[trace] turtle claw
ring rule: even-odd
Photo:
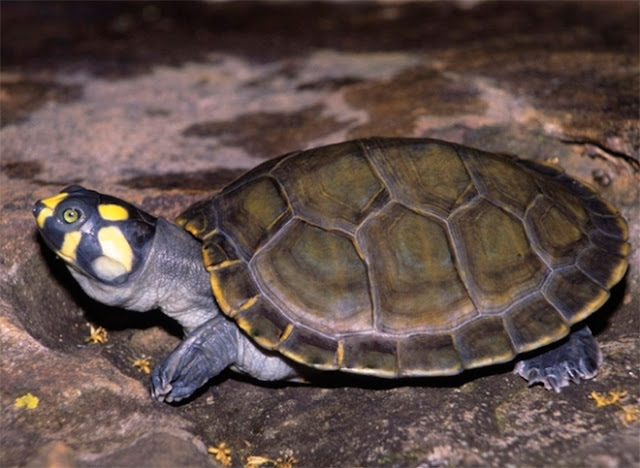
[[[160,402],[169,401],[167,397],[171,392],[172,388],[170,384],[163,383],[161,377],[159,377],[155,374],[151,376],[150,385],[150,393],[153,398]]]
[[[182,359],[184,354],[179,347],[171,354],[158,366],[153,370],[150,381],[150,392],[152,397],[159,401],[176,402],[188,397],[207,380],[206,379],[200,384],[190,375],[186,367],[182,365]]]
[[[177,402],[189,397],[193,392],[199,388],[199,387],[192,384],[184,385],[175,385],[169,382],[164,382],[161,376],[152,375],[150,383],[150,392],[152,397],[160,402],[169,402],[167,403]]]
[[[154,369],[151,375],[149,384],[151,397],[160,402],[170,402],[174,401],[174,396],[172,395],[173,385],[164,365],[166,361]]]
[[[578,384],[581,380],[591,379],[597,375],[599,365],[603,362],[602,354],[588,327],[584,327],[570,334],[567,340],[543,353],[517,363],[513,372],[527,380],[530,386],[541,382],[547,390],[553,390],[559,393],[562,388],[569,386],[571,382]]]

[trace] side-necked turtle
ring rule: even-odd
[[[33,211],[45,242],[62,258],[86,293],[101,302],[137,311],[159,308],[184,326],[186,338],[152,373],[151,392],[158,400],[175,401],[185,398],[228,366],[263,380],[296,379],[305,375],[305,369],[336,370],[382,377],[441,376],[512,360],[521,352],[541,351],[516,365],[516,371],[531,383],[539,382],[556,391],[572,382],[593,377],[603,357],[587,326],[570,329],[600,307],[626,271],[629,251],[627,224],[617,210],[586,185],[571,178],[556,166],[494,154],[433,139],[379,139],[352,141],[289,154],[263,163],[213,196],[188,208],[174,224],[154,217],[121,200],[74,185],[57,195],[37,202]]]

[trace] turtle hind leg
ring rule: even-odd
[[[589,328],[584,326],[569,335],[564,341],[548,350],[517,363],[514,372],[528,381],[530,386],[536,383],[542,383],[546,389],[560,392],[561,388],[568,386],[571,382],[578,383],[582,380],[590,379],[597,375],[598,369],[603,360],[601,351]]]

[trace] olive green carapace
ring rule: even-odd
[[[386,377],[448,375],[470,368],[512,360],[516,354],[541,347],[568,335],[570,327],[600,307],[626,271],[629,247],[625,220],[591,188],[572,179],[556,167],[433,140],[372,139],[349,142],[283,156],[259,166],[211,200],[194,205],[178,221],[203,242],[205,263],[210,273],[214,294],[221,309],[260,345],[277,350],[296,361],[322,369],[340,369]]]

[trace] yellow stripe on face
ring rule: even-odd
[[[107,257],[120,263],[128,273],[132,270],[133,257],[133,253],[130,245],[120,229],[115,226],[111,226],[100,229],[98,233],[98,240],[102,249],[103,254]]]
[[[44,226],[47,218],[53,215],[54,210],[59,203],[69,195],[66,193],[60,193],[60,194],[44,199],[40,201],[44,206],[39,212],[36,220],[39,228],[42,229]]]
[[[123,207],[119,205],[113,204],[98,204],[98,210],[101,217],[106,220],[113,221],[122,221],[128,219],[129,215],[127,210]]]
[[[76,253],[77,247],[82,237],[82,233],[78,231],[72,231],[65,234],[63,244],[58,253],[62,257],[67,261],[75,262],[76,258]]]
[[[42,203],[46,206],[52,210],[54,210],[59,203],[68,196],[68,193],[64,192],[54,196],[44,199],[41,200],[41,204]]]
[[[53,210],[52,209],[47,207],[42,207],[38,213],[36,220],[39,228],[43,229],[47,218],[49,217],[53,214]]]

